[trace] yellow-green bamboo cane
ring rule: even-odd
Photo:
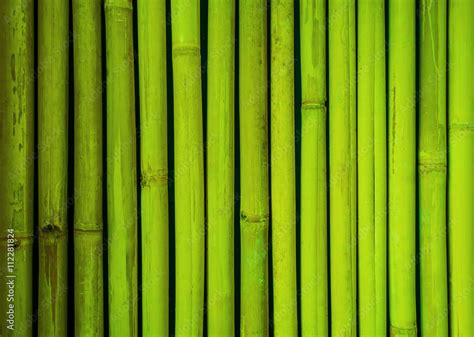
[[[472,75],[474,71],[474,2],[467,0],[449,0],[449,65],[449,128],[449,167],[448,180],[449,190],[448,194],[449,202],[449,230],[450,316],[450,332],[452,336],[474,336],[474,328],[474,266],[474,162],[474,97],[472,89]]]
[[[34,129],[34,83],[33,79],[34,55],[34,3],[30,0],[2,0],[0,4],[0,148],[0,176],[3,180],[0,184],[0,259],[1,263],[0,282],[0,335],[14,337],[32,337],[31,315],[33,314],[33,281],[32,277],[33,247],[33,215]]]
[[[421,322],[421,336],[448,336],[447,249],[446,205],[447,179],[446,101],[446,70],[447,0],[441,0],[431,1],[421,0],[421,26],[419,32],[420,84],[418,170],[419,176],[419,204],[420,250],[419,256],[420,266]]]
[[[385,12],[384,0],[358,0],[358,7],[358,127],[358,259],[359,331],[361,337],[386,336],[387,326],[387,262],[387,185],[386,127],[385,40]]]
[[[102,336],[104,328],[103,305],[103,256],[102,175],[102,110],[101,11],[101,0],[74,0],[72,4],[73,18],[74,54],[74,100],[75,104],[74,115],[74,156],[75,160],[74,181],[74,199],[75,203],[74,220],[74,287],[75,337],[87,337]]]
[[[415,252],[416,160],[416,113],[415,90],[416,77],[415,66],[415,1],[389,0],[389,51],[388,55],[389,69],[388,79],[389,135],[388,149],[389,209],[389,262],[390,332],[391,336],[416,336],[417,332],[416,317],[416,267]]]
[[[328,336],[328,287],[327,240],[327,172],[326,131],[327,109],[326,80],[326,41],[327,37],[326,22],[326,0],[300,0],[300,17],[301,79],[302,100],[301,113],[301,242],[301,323],[303,336]]]
[[[294,4],[292,0],[271,0],[271,7],[271,151],[272,215],[272,248],[274,303],[273,315],[275,336],[288,337],[297,336],[296,265],[296,194],[295,182],[294,93]]]
[[[134,65],[132,18],[132,0],[106,0],[105,5],[107,72],[107,171],[108,239],[108,274],[109,329],[111,337],[134,337],[138,335],[138,327],[137,302],[138,297],[137,276],[137,190],[135,120]]]
[[[39,165],[39,268],[38,333],[39,337],[58,337],[67,335],[67,284],[68,280],[67,255],[67,234],[68,230],[67,205],[68,144],[67,140],[68,128],[68,100],[69,2],[61,0],[39,0],[38,5],[38,146]]]
[[[204,238],[205,234],[204,217],[204,173],[203,150],[201,75],[200,26],[200,2],[196,0],[171,0],[171,7],[174,104],[175,190],[176,298],[176,309],[175,332],[176,336],[201,336],[203,332],[204,281]]]
[[[164,0],[154,1],[138,0],[138,42],[140,101],[140,113],[141,189],[142,288],[142,314],[143,336],[154,337],[169,335],[168,313],[169,295],[168,193],[167,123],[166,56],[166,4]]]
[[[333,336],[356,336],[357,332],[356,321],[356,165],[356,91],[355,79],[356,75],[355,63],[356,59],[355,48],[355,0],[329,0],[329,97],[330,101],[329,122],[329,130],[330,226],[330,265],[331,287],[331,330]]]
[[[268,154],[267,61],[267,9],[266,0],[239,0],[239,42],[240,72],[239,76],[240,124],[240,159],[241,191],[240,229],[241,241],[241,302],[240,332],[241,336],[268,336],[269,321],[268,292],[268,240],[269,200]]]
[[[210,0],[208,11],[208,104],[207,127],[207,203],[208,225],[207,257],[208,269],[207,286],[208,298],[207,302],[208,316],[208,335],[213,337],[234,336],[235,327],[234,316],[234,95],[235,7],[235,1]]]

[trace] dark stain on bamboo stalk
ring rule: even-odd
[[[165,185],[167,184],[169,179],[168,176],[168,170],[156,170],[154,171],[146,174],[142,174],[140,181],[140,185],[143,187],[150,187],[154,185],[156,182],[156,185],[161,186]]]
[[[62,233],[63,235],[61,227],[52,223],[48,223],[40,229],[43,234],[46,234],[50,233],[54,234],[55,239],[56,238],[60,236],[61,236]]]
[[[15,81],[16,81],[15,64],[15,54],[12,54],[11,57],[11,72],[12,80]]]
[[[58,283],[57,266],[58,247],[57,242],[45,242],[45,250],[47,258],[47,263],[48,271],[47,276],[49,276],[49,282],[51,289],[51,305],[52,313],[51,311],[52,318],[52,322],[56,322],[56,296],[55,291],[56,293]],[[49,230],[54,231],[52,225],[49,227],[42,228],[42,231],[46,233],[50,233]],[[56,328],[55,324],[52,328]]]
[[[245,222],[250,224],[265,223],[269,218],[269,214],[246,214],[243,212],[241,212],[240,218],[242,222]]]

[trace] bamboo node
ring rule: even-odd
[[[60,236],[65,235],[65,232],[59,225],[51,223],[46,223],[45,225],[40,228],[40,234],[46,235],[50,235],[55,237],[59,237]]]
[[[435,162],[421,161],[418,163],[419,171],[424,173],[435,172],[445,172],[447,171],[447,167],[446,163],[440,162]]]
[[[95,233],[99,232],[99,233],[103,232],[103,227],[101,223],[75,223],[74,225],[74,229],[73,229],[75,233],[82,233],[86,234],[91,233]]]
[[[23,240],[27,241],[31,239],[31,240],[35,237],[32,235],[27,234],[29,233],[16,233],[15,231],[15,239],[24,241]],[[0,234],[0,241],[6,240],[5,241],[9,239],[9,236]]]
[[[327,105],[325,101],[321,102],[315,102],[305,101],[307,102],[302,102],[302,107],[301,105],[302,110],[316,110],[322,112],[326,112],[327,110]]]
[[[29,235],[27,236],[15,236],[13,247],[15,250],[17,249],[21,246],[30,245],[32,245],[34,238],[33,236]],[[10,238],[8,237],[0,237],[0,242],[7,242]]]
[[[417,336],[417,327],[415,326],[411,328],[401,328],[390,325],[390,335],[391,337],[400,336],[404,336],[413,337]]]
[[[461,132],[472,132],[474,129],[474,123],[454,123],[449,125],[449,130],[452,131],[450,130]]]
[[[196,45],[180,45],[178,46],[174,46],[172,49],[172,53],[177,56],[180,55],[184,55],[195,54],[200,55],[200,46]]]
[[[248,223],[262,223],[266,222],[269,218],[269,214],[246,214],[243,212],[241,212],[240,219],[241,217],[241,221]]]
[[[140,181],[141,186],[144,187],[150,187],[154,184],[152,183],[156,183],[159,185],[166,185],[168,182],[168,171],[166,170],[158,170],[154,172],[149,174],[142,174]]]

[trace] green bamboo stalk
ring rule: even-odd
[[[329,96],[331,101],[329,118],[330,216],[330,259],[331,293],[331,328],[333,336],[356,336],[357,332],[356,319],[356,200],[357,196],[356,187],[356,104],[355,81],[356,73],[355,62],[356,58],[355,49],[355,0],[329,0]]]
[[[176,290],[176,336],[202,336],[203,332],[204,284],[204,239],[205,235],[204,212],[205,203],[204,198],[204,175],[201,86],[200,17],[200,2],[196,0],[171,0],[174,104],[175,180]]]
[[[359,281],[358,285],[359,303],[359,332],[362,337],[382,336],[386,335],[387,327],[387,268],[386,264],[387,252],[387,225],[386,128],[385,40],[385,11],[384,0],[359,0],[358,5],[358,144],[358,251]]]
[[[449,171],[448,175],[449,187],[448,197],[449,203],[449,235],[450,311],[450,331],[452,336],[474,336],[474,331],[474,273],[474,265],[473,261],[474,251],[474,173],[474,96],[472,92],[472,75],[474,71],[474,2],[467,0],[449,0],[449,60],[450,64],[449,77]]]
[[[38,117],[39,185],[39,280],[38,336],[43,337],[67,336],[67,282],[68,278],[67,265],[67,234],[68,230],[67,215],[67,183],[68,165],[67,161],[68,145],[67,139],[68,129],[68,68],[69,38],[68,34],[69,24],[69,5],[67,1],[59,0],[40,0],[38,4],[38,70]]]
[[[447,164],[446,119],[446,68],[447,0],[441,0],[431,1],[421,0],[421,26],[419,31],[420,57],[419,145],[418,152],[419,194],[420,252],[421,336],[448,336],[448,308],[447,279],[446,214]]]
[[[239,30],[240,40],[239,44],[240,72],[239,76],[240,124],[240,153],[241,199],[240,222],[241,248],[241,306],[240,329],[241,336],[267,336],[269,320],[268,305],[268,235],[269,201],[268,152],[268,116],[267,99],[268,95],[267,80],[267,19],[266,14],[267,8],[265,0],[240,0],[239,5]]]
[[[390,330],[391,336],[416,336],[417,332],[416,317],[416,268],[415,253],[416,159],[416,140],[415,61],[415,1],[390,0],[388,9],[389,17],[389,73],[388,77],[389,105],[389,175],[389,264]]]
[[[34,6],[32,0],[2,0],[0,4],[0,146],[0,175],[2,179],[0,186],[0,260],[2,264],[0,276],[0,322],[0,335],[15,337],[32,336],[31,316],[33,312],[33,277],[32,272],[33,252],[32,245],[34,232],[33,225],[34,133],[34,82],[32,77],[34,69]],[[6,282],[14,282],[14,297],[10,297],[10,285]],[[9,317],[13,312],[14,320]]]
[[[101,42],[101,0],[72,0],[73,18],[74,48],[74,100],[75,104],[74,125],[74,156],[75,160],[74,181],[74,197],[75,201],[74,224],[74,283],[75,337],[85,337],[102,336],[104,328],[103,297],[103,258],[102,175],[102,83]]]
[[[166,79],[166,4],[165,0],[155,1],[139,1],[138,2],[138,41],[140,97],[141,159],[141,197],[142,261],[142,312],[143,336],[169,336],[168,312],[169,296],[169,253],[168,232],[168,169],[167,146],[167,102]]]
[[[110,336],[138,336],[138,330],[137,301],[138,297],[137,274],[137,194],[135,122],[134,67],[132,0],[105,0],[106,41],[107,69],[107,190],[108,216],[108,278],[109,318]]]
[[[296,194],[295,184],[294,85],[294,6],[293,0],[271,0],[271,141],[272,223],[272,248],[274,303],[273,315],[275,336],[297,336],[296,265]]]
[[[302,121],[301,144],[301,289],[301,323],[303,336],[328,336],[328,275],[327,252],[327,183],[326,120],[327,116],[326,71],[326,0],[300,0],[300,8],[301,84],[302,96],[301,117]]]
[[[208,313],[208,335],[216,337],[227,336],[234,336],[235,327],[234,316],[234,168],[234,61],[235,17],[235,1],[210,0],[208,12],[208,105],[207,128],[207,181],[208,247],[207,256],[208,272],[207,285],[208,299],[207,303]]]

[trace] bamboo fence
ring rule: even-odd
[[[474,336],[474,4],[469,0],[1,0],[0,9],[0,336],[25,337],[286,336],[392,336]]]

